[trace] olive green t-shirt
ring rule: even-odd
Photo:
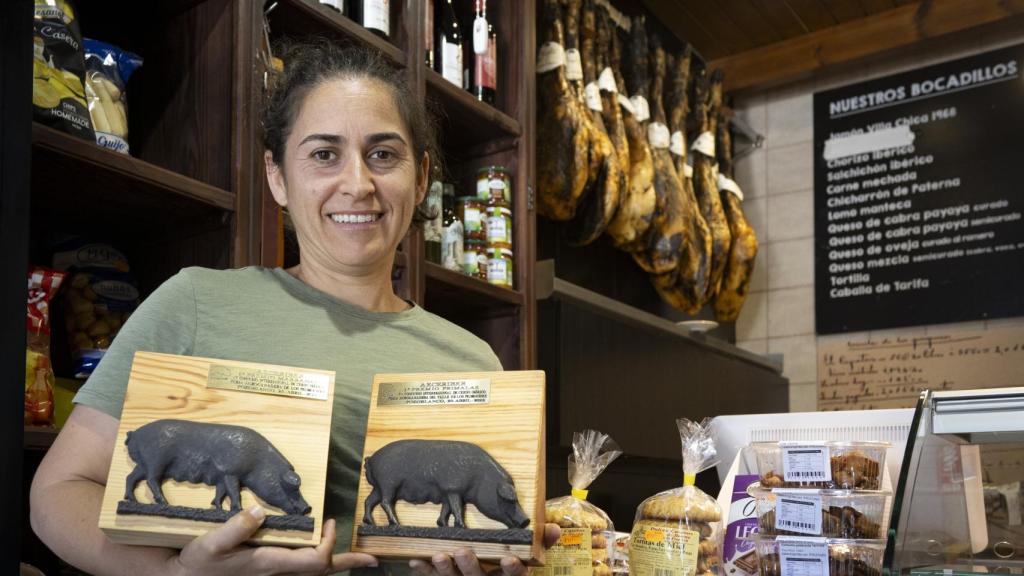
[[[324,516],[337,518],[337,550],[349,550],[372,380],[376,373],[501,370],[500,362],[486,343],[463,329],[417,306],[398,313],[375,313],[338,300],[298,280],[283,270],[253,267],[233,270],[186,268],[155,290],[130,317],[74,401],[119,418],[134,352],[139,350],[265,363],[335,371],[336,378]]]

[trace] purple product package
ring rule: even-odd
[[[735,576],[754,575],[758,573],[753,541],[747,539],[758,531],[756,511],[756,500],[747,493],[748,487],[759,479],[758,474],[750,475],[735,475],[728,520],[725,532],[723,550],[724,576]]]

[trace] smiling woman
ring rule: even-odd
[[[95,371],[75,398],[76,408],[38,470],[30,495],[33,529],[63,559],[91,573],[246,574],[318,574],[376,565],[374,557],[349,551],[371,385],[375,373],[393,373],[501,370],[499,360],[485,343],[468,332],[395,295],[389,278],[393,255],[425,193],[430,166],[437,159],[433,124],[422,103],[412,96],[404,76],[373,53],[320,42],[293,45],[282,52],[286,67],[266,105],[263,120],[267,176],[274,199],[291,212],[300,248],[299,264],[289,269],[252,267],[236,270],[184,269],[157,289],[128,320]],[[323,540],[318,547],[297,550],[271,547],[250,548],[243,544],[259,527],[265,514],[258,505],[178,550],[112,544],[96,526],[133,354],[143,350],[332,370],[336,375],[324,518]],[[482,574],[476,558],[461,551],[439,550],[432,563],[415,563],[418,573]],[[524,571],[520,561],[507,557],[501,567],[509,575]]]

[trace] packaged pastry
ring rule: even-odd
[[[721,512],[716,501],[694,485],[698,473],[717,464],[717,455],[710,430],[710,418],[699,423],[680,418],[677,422],[681,438],[684,479],[682,487],[664,491],[645,500],[638,507],[630,540],[630,575],[635,576],[710,576],[718,573],[720,563],[717,524],[721,519]]]
[[[821,489],[765,489],[756,483],[747,490],[756,500],[759,533],[763,535],[804,535],[836,538],[875,539],[884,537],[888,519],[885,513],[885,506],[890,493],[885,491],[864,491]]]
[[[594,430],[586,430],[574,434],[572,446],[573,452],[568,461],[568,476],[571,487],[571,495],[551,499],[546,502],[546,522],[560,525],[562,531],[559,542],[546,551],[546,565],[541,572],[549,576],[612,576],[611,553],[616,540],[612,522],[605,512],[587,501],[588,487],[622,451],[608,435]]]
[[[792,537],[788,536],[768,537],[757,537],[755,548],[757,552],[760,576],[781,576],[795,572],[795,565],[799,565],[802,571],[813,565],[817,567],[811,573],[827,574],[831,576],[881,576],[885,544],[885,540],[859,540]]]
[[[794,487],[810,487],[843,489],[876,490],[881,488],[886,452],[890,444],[885,442],[759,442],[751,445],[756,454],[761,486],[765,488]]]

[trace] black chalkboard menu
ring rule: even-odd
[[[814,94],[815,265],[817,333],[824,334],[1024,315],[1024,69],[1024,44]]]

